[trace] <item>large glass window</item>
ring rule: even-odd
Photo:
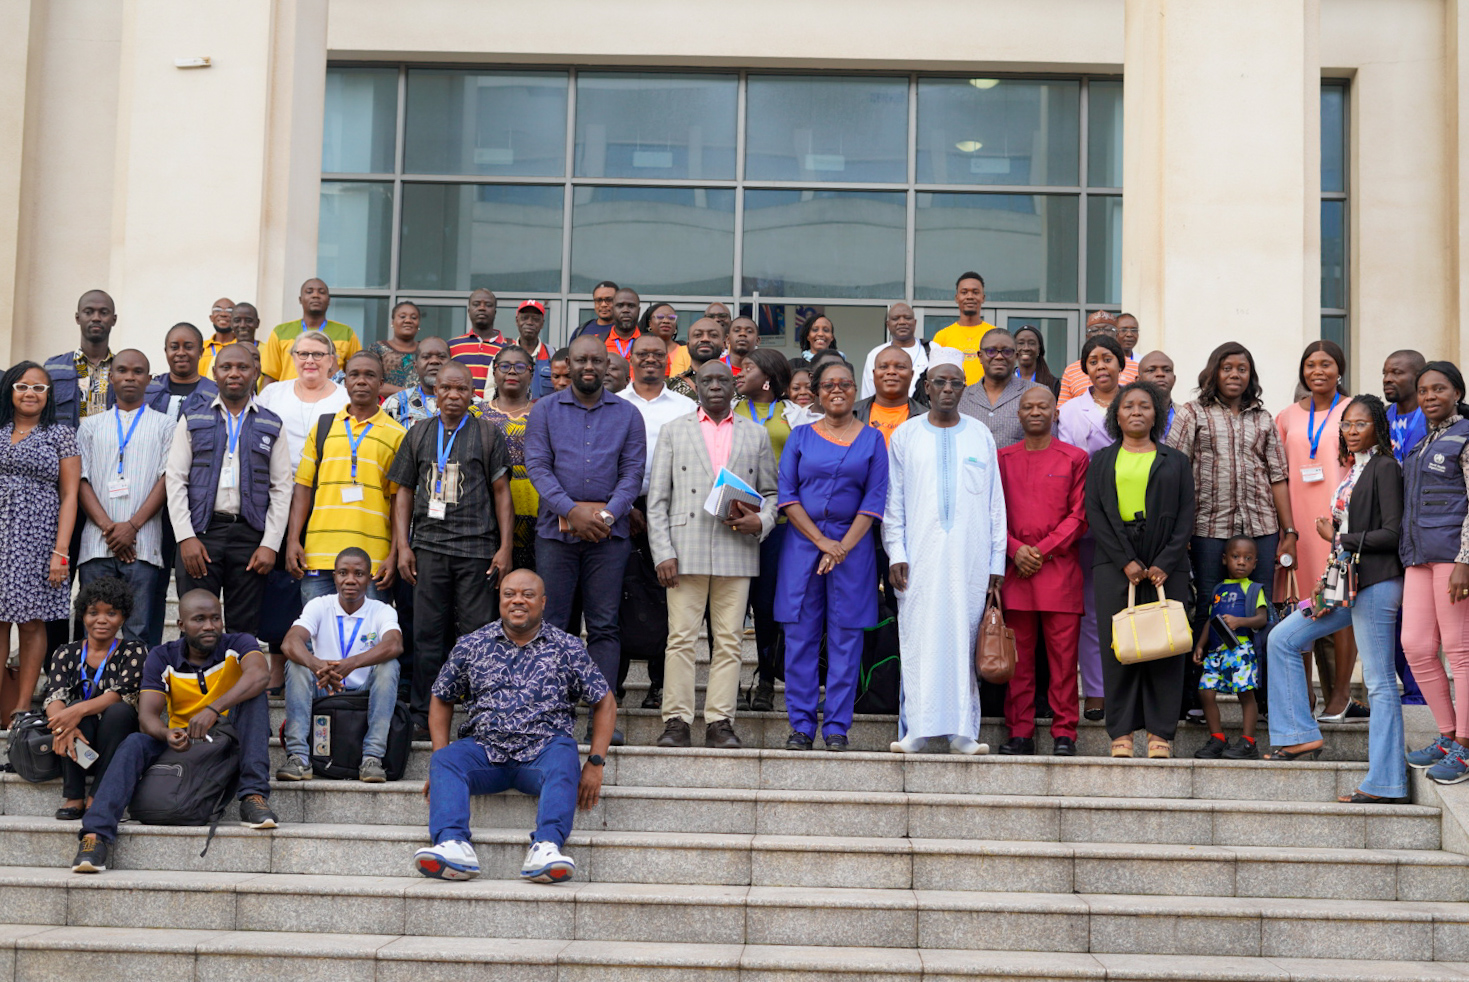
[[[1339,343],[1349,354],[1351,336],[1349,310],[1348,169],[1347,82],[1338,80],[1327,80],[1321,86],[1321,337]]]
[[[1033,310],[1038,323],[1077,324],[1090,309],[1119,303],[1121,257],[1121,81],[1115,78],[590,69],[513,67],[355,66],[328,67],[317,271],[334,290],[333,316],[358,327],[367,343],[384,337],[392,303],[409,298],[422,305],[424,333],[462,333],[467,294],[484,286],[502,295],[500,328],[510,330],[514,303],[529,297],[548,303],[547,343],[562,344],[571,328],[591,316],[591,290],[604,279],[633,287],[647,299],[669,299],[691,318],[713,300],[759,310],[766,344],[793,350],[800,317],[822,309],[839,310],[844,323],[881,325],[882,308],[899,299],[925,307],[925,322],[951,322],[954,278],[971,267],[987,276],[989,300],[1012,318]]]

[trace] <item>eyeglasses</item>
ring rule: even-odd
[[[941,390],[952,389],[962,389],[966,387],[966,379],[946,379],[930,378],[927,383]]]
[[[212,308],[212,313],[218,313],[222,312],[227,313],[232,313],[234,309],[233,307],[224,307],[216,306]]]
[[[299,350],[293,353],[295,357],[310,360],[322,360],[328,357],[328,352],[320,352]]]
[[[43,395],[50,391],[52,385],[46,384],[31,384],[18,382],[13,385],[13,389],[18,392],[33,392],[37,394]]]
[[[1372,421],[1343,421],[1339,423],[1339,429],[1345,432],[1357,432],[1364,431],[1373,426]]]
[[[820,391],[827,393],[836,391],[849,392],[855,389],[855,385],[853,381],[849,380],[833,380],[822,382],[819,387]]]
[[[985,358],[993,358],[999,356],[1012,357],[1017,354],[1017,349],[1013,347],[1007,347],[1003,348],[995,347],[987,347],[980,350]]]
[[[510,374],[518,375],[528,373],[531,369],[529,365],[517,362],[503,363],[497,366],[495,370]]]

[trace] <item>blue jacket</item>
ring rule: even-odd
[[[80,385],[75,366],[75,349],[46,359],[43,366],[51,377],[55,402],[57,421],[77,429],[80,422]],[[109,386],[106,396],[106,406],[114,406],[115,399]]]
[[[150,409],[167,414],[171,397],[169,389],[169,373],[163,373],[153,377],[145,391],[144,402]],[[215,382],[210,379],[202,377],[193,395],[202,396],[208,401],[212,401],[218,394],[218,388]]]
[[[1424,437],[1402,463],[1404,511],[1399,553],[1403,566],[1431,563],[1455,562],[1460,550],[1460,533],[1469,505],[1460,459],[1469,436],[1469,418],[1452,425],[1435,439]]]
[[[187,400],[183,409],[193,454],[190,468],[188,494],[191,523],[197,535],[207,529],[212,515],[227,445],[225,414],[222,409],[204,403],[196,394]],[[263,533],[269,505],[270,481],[270,461],[276,439],[283,439],[282,422],[276,414],[257,405],[254,410],[246,410],[238,438],[237,451],[241,456],[239,475],[242,517],[251,528]]]

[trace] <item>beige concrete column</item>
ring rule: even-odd
[[[1449,292],[1448,305],[1451,310],[1441,333],[1442,356],[1453,358],[1461,367],[1469,361],[1469,298],[1469,191],[1469,0],[1452,0],[1447,5],[1444,85],[1447,105],[1445,137],[1449,144],[1448,160],[1451,209],[1447,209],[1452,223],[1446,281]],[[1441,356],[1436,352],[1428,354],[1430,358]]]
[[[1125,34],[1125,110],[1123,308],[1137,312],[1145,331],[1144,347],[1163,346],[1177,361],[1180,398],[1191,392],[1209,351],[1224,339],[1238,339],[1255,353],[1270,409],[1282,408],[1293,394],[1298,356],[1305,341],[1319,337],[1319,13],[1317,0],[1127,0]]]
[[[0,6],[0,363],[11,364],[14,360],[11,356],[19,274],[18,260],[21,241],[21,212],[27,103],[34,90],[28,83],[28,73],[31,67],[30,51],[32,43],[32,3],[16,0]]]

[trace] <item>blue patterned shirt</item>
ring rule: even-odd
[[[573,736],[579,698],[595,706],[610,690],[581,640],[544,622],[538,635],[522,648],[509,639],[498,619],[461,639],[453,648],[431,691],[441,701],[462,704],[469,718],[457,733],[460,738],[473,735],[493,763],[532,761],[557,735]]]

